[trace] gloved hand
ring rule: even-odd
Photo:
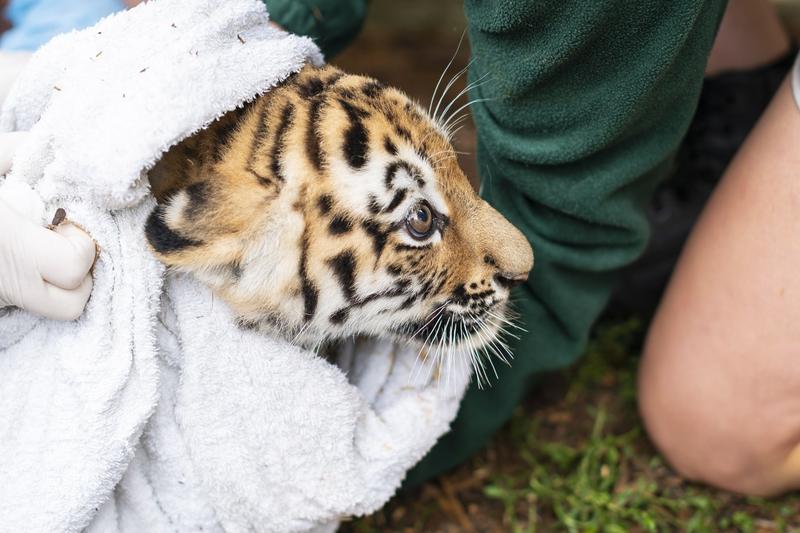
[[[41,202],[32,190],[23,186],[15,188],[16,197],[13,206],[0,199],[0,261],[0,307],[16,306],[46,317],[64,320],[72,320],[80,316],[90,295],[92,284],[90,270],[95,260],[96,250],[94,242],[86,233],[69,222],[65,222],[51,230],[39,224],[40,217],[35,216],[37,210],[42,211]],[[0,134],[0,175],[5,174],[10,166],[13,149],[19,142],[24,134]]]

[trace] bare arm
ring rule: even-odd
[[[686,476],[739,492],[769,494],[800,487],[800,303],[800,113],[793,99],[788,82],[783,84],[764,116],[735,158],[708,205],[686,247],[650,331],[640,377],[641,412],[655,442],[678,469]]]

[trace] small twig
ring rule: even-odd
[[[468,490],[474,489],[478,487],[482,487],[485,481],[485,477],[475,476],[470,476],[458,481],[451,484],[452,489],[455,493],[459,493]]]
[[[448,512],[458,522],[461,529],[466,532],[474,533],[476,530],[460,501],[453,492],[451,484],[445,478],[441,478],[440,481],[444,494],[438,493],[436,498],[442,508]]]
[[[239,41],[243,44],[247,43],[246,42],[241,36],[240,34],[237,34],[237,37]]]

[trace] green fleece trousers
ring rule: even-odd
[[[470,80],[486,79],[470,96],[482,100],[471,107],[478,134],[478,156],[483,196],[526,234],[534,249],[535,266],[528,283],[513,297],[527,332],[510,343],[515,356],[512,366],[498,365],[499,378],[488,390],[469,389],[451,430],[409,475],[406,486],[418,484],[459,464],[484,446],[543,372],[564,367],[575,361],[585,348],[590,328],[606,304],[618,270],[633,261],[643,250],[649,233],[644,209],[657,183],[669,171],[671,158],[687,129],[696,106],[708,54],[725,6],[725,0],[592,0],[578,3],[549,0],[464,0],[470,42],[475,61],[470,70]],[[315,36],[327,54],[337,52],[360,26],[365,0],[266,0],[276,21],[291,30]]]

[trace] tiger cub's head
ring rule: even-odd
[[[332,67],[308,67],[268,93],[171,149],[150,172],[150,182],[159,204],[147,222],[146,235],[156,255],[169,267],[191,273],[211,287],[237,313],[242,324],[278,333],[305,345],[357,335],[414,338],[433,344],[481,346],[495,337],[505,318],[510,287],[526,280],[533,263],[532,251],[524,235],[475,193],[457,163],[455,152],[440,128],[408,97],[369,78],[346,74]]]

